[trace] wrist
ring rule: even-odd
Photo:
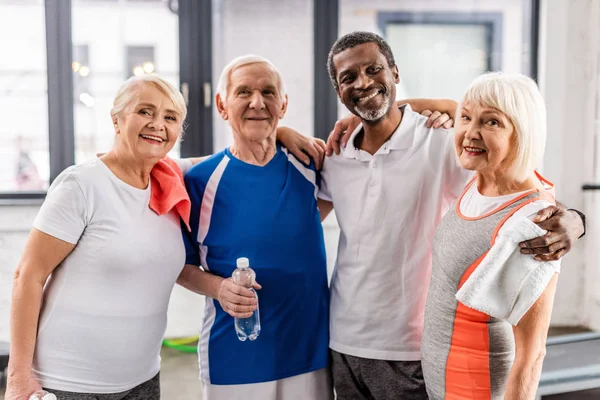
[[[213,290],[214,296],[211,296],[218,301],[221,301],[222,293],[224,289],[226,279],[221,277],[214,276],[213,282],[214,292]]]
[[[567,209],[567,211],[572,213],[573,214],[578,218],[581,220],[581,224],[578,234],[579,232],[578,238],[580,238],[585,235],[586,231],[586,220],[585,215],[581,212],[575,209]]]
[[[30,378],[33,374],[32,368],[31,364],[11,364],[9,360],[9,364],[7,368],[7,377],[13,380],[18,380]]]
[[[276,129],[276,135],[275,133],[276,139],[277,141],[281,141],[286,135],[287,131],[288,128],[284,126],[278,126]]]

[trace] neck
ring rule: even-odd
[[[360,143],[355,146],[373,155],[380,149],[385,142],[389,140],[398,127],[402,119],[403,113],[394,103],[388,113],[381,119],[375,122],[364,120],[360,121],[363,123],[364,134],[362,138],[359,138]]]
[[[263,140],[253,140],[246,138],[241,135],[234,132],[234,142],[230,149],[231,154],[240,160],[252,165],[263,166],[267,164],[276,154],[276,139],[275,132]]]
[[[507,195],[533,189],[544,189],[543,185],[533,172],[528,178],[521,182],[518,182],[508,176],[504,171],[497,172],[478,171],[476,175],[477,177],[477,186],[480,193],[485,196],[491,197]]]
[[[113,150],[100,157],[100,158],[114,174],[119,179],[132,186],[140,189],[144,189],[148,187],[150,173],[155,164],[159,161],[158,159],[152,160],[140,160],[135,158],[129,154],[118,149],[113,149]]]

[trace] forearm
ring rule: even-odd
[[[202,270],[197,266],[186,264],[184,267],[177,280],[178,284],[193,292],[216,299],[218,298],[218,292],[223,278],[217,276]]]
[[[398,105],[409,104],[414,112],[420,113],[424,111],[424,110],[437,111],[444,113],[446,113],[452,117],[453,119],[456,113],[456,109],[458,104],[456,101],[448,99],[404,99],[397,102]]]
[[[507,384],[505,395],[505,400],[533,400],[535,397],[541,373],[544,356],[544,352],[540,352],[538,356],[532,359],[526,360],[516,360],[511,370]]]
[[[38,324],[43,292],[43,283],[33,279],[29,279],[21,274],[19,267],[15,273],[13,284],[12,301],[10,316],[10,356],[8,369],[9,377],[25,373],[31,373],[32,363],[36,341]]]

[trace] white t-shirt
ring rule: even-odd
[[[99,158],[68,168],[51,184],[45,201],[34,222],[34,228],[77,246],[54,271],[45,287],[34,360],[34,370],[42,386],[63,391],[101,393],[114,393],[128,390],[150,379],[158,373],[160,366],[160,348],[166,325],[168,303],[173,286],[184,265],[185,253],[179,218],[174,212],[160,216],[148,208],[151,186],[146,189],[137,189],[118,179]],[[185,171],[192,164],[184,161],[179,164]]]
[[[341,232],[336,263],[331,285],[330,346],[335,351],[358,357],[385,360],[420,360],[420,348],[424,318],[425,302],[430,279],[432,242],[436,226],[450,206],[462,192],[470,172],[459,167],[455,154],[453,134],[450,130],[425,128],[427,118],[412,111],[409,106],[405,106],[402,121],[390,139],[373,155],[354,147],[354,139],[363,127],[358,127],[341,154],[326,158],[322,172],[322,184],[319,197],[333,202]]]
[[[497,209],[501,206],[511,201],[524,194],[525,191],[502,196],[495,196],[491,197],[482,195],[479,191],[476,182],[469,187],[460,201],[459,208],[460,212],[465,216],[471,218],[477,218]],[[540,199],[527,204],[522,207],[506,220],[499,230],[498,234],[509,230],[516,223],[525,218],[533,218],[537,212],[553,204],[546,200]],[[553,187],[543,182],[545,190],[553,191]]]

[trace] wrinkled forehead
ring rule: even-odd
[[[269,88],[273,88],[279,92],[281,92],[283,86],[280,78],[280,74],[270,65],[266,63],[259,62],[240,66],[232,70],[230,74],[230,91],[238,87],[246,87],[260,89]]]
[[[165,109],[170,112],[181,114],[181,110],[179,110],[172,98],[159,87],[151,83],[142,83],[136,87],[126,108],[130,109],[134,109],[140,106],[147,106],[151,108],[161,109]]]
[[[333,63],[339,74],[347,70],[351,70],[375,64],[383,64],[388,67],[387,59],[384,54],[381,52],[377,43],[371,42],[363,43],[346,49],[338,53],[333,56]]]

